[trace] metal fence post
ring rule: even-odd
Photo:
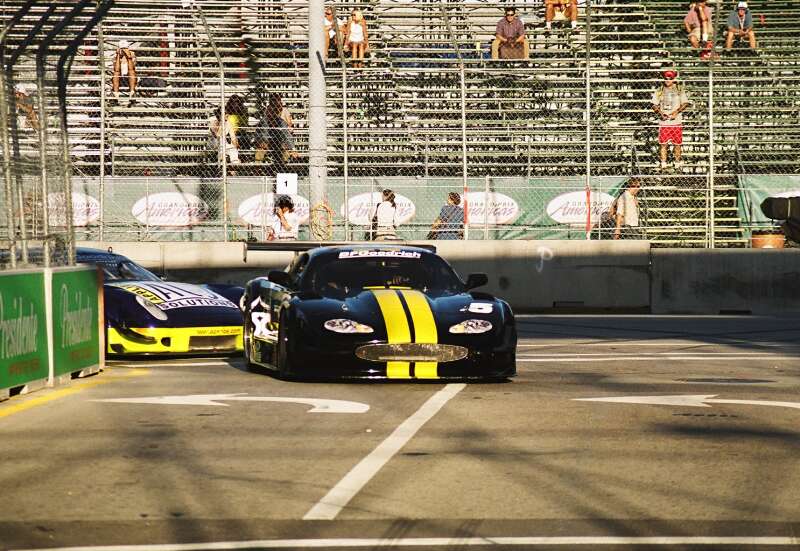
[[[586,0],[586,8],[585,15],[586,19],[585,38],[585,46],[586,50],[585,59],[586,70],[585,77],[585,110],[586,132],[586,172],[585,183],[587,207],[586,239],[591,239],[591,214],[592,210],[591,200],[592,196],[591,191],[591,86],[590,66],[591,58],[591,0]]]

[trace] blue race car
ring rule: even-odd
[[[515,356],[517,337],[514,315],[506,302],[488,294],[471,290],[488,282],[485,274],[471,274],[464,283],[443,259],[427,248],[393,245],[372,244],[319,247],[300,253],[286,271],[271,271],[268,276],[248,281],[242,303],[244,314],[244,352],[248,365],[263,366],[285,377],[396,379],[505,379],[516,374]]]
[[[242,287],[222,285],[200,285],[165,281],[124,256],[98,249],[78,248],[76,252],[77,262],[101,266],[104,276],[104,305],[106,329],[106,349],[108,355],[151,355],[221,353],[233,353],[242,350],[242,316],[238,304],[243,292]]]

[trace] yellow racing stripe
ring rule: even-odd
[[[380,308],[387,331],[387,339],[389,344],[410,343],[410,330],[405,312],[396,291],[383,289],[381,290],[372,290]],[[387,365],[387,378],[410,378],[410,362],[389,361]]]
[[[415,336],[415,342],[420,343],[436,344],[438,341],[438,336],[434,316],[429,304],[424,294],[418,291],[404,290],[400,292],[402,293],[411,314]],[[433,379],[438,378],[438,362],[416,362],[414,370],[415,378],[426,379]]]

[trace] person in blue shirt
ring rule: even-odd
[[[457,192],[450,192],[448,195],[447,203],[442,207],[438,216],[434,222],[428,235],[428,239],[451,240],[463,239],[464,217],[464,209],[460,206],[461,198]]]
[[[756,40],[753,28],[752,14],[748,8],[747,2],[741,0],[729,14],[727,24],[728,28],[726,42],[726,49],[731,50],[735,38],[743,41],[747,41],[751,49],[756,49]]]

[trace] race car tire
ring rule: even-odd
[[[285,311],[281,311],[278,332],[275,355],[275,363],[279,377],[285,379],[290,378],[293,370],[292,367],[291,354],[289,350],[287,319]]]

